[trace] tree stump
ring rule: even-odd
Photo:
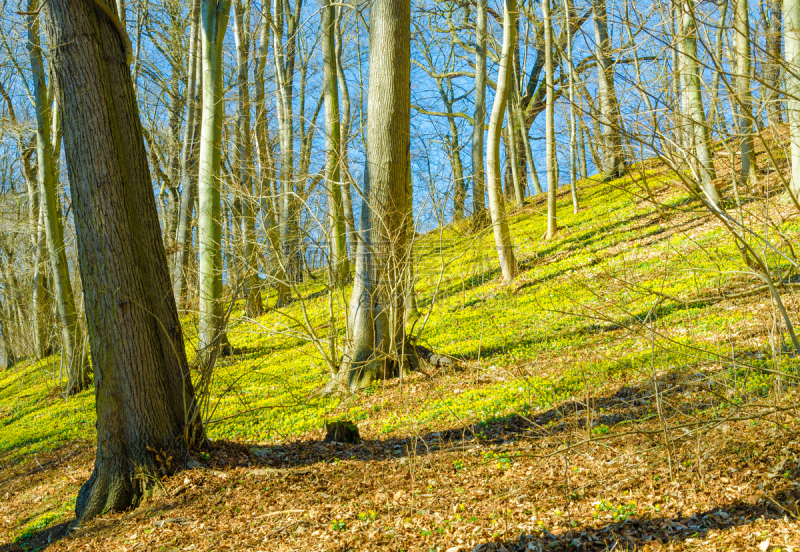
[[[357,425],[350,421],[334,421],[336,422],[326,423],[326,435],[324,442],[344,443],[351,444],[357,444],[361,442],[359,431]]]

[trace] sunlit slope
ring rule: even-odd
[[[280,312],[272,311],[255,321],[245,321],[235,309],[228,336],[238,354],[220,361],[208,414],[209,436],[264,443],[289,439],[320,428],[324,420],[343,415],[362,422],[364,435],[375,437],[421,427],[454,427],[519,411],[533,411],[617,379],[642,378],[653,370],[706,366],[716,362],[712,352],[733,350],[748,354],[769,344],[762,320],[774,312],[766,295],[690,308],[670,298],[687,299],[751,287],[758,282],[746,274],[736,248],[724,229],[665,173],[655,170],[645,173],[658,202],[648,201],[634,176],[606,183],[579,182],[580,211],[574,215],[567,188],[559,196],[559,234],[556,240],[546,241],[545,197],[531,197],[524,206],[511,206],[510,221],[521,274],[510,286],[501,283],[491,231],[472,233],[467,221],[421,235],[416,242],[419,316],[411,324],[425,346],[460,359],[461,372],[419,374],[402,384],[394,381],[351,397],[321,397],[317,393],[331,374],[320,350],[329,351],[331,305],[339,347],[344,337],[344,312],[349,290],[327,293],[321,279],[299,287],[301,297]],[[55,389],[61,361],[57,355],[35,364],[23,363],[0,374],[0,454],[52,449],[69,440],[94,438],[94,390],[65,401]],[[784,197],[776,197],[771,208],[778,213],[793,208]],[[787,237],[796,238],[800,232],[796,221],[780,226]],[[186,335],[193,336],[195,320],[186,318]],[[787,293],[786,304],[794,312],[794,298]]]

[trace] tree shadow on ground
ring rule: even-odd
[[[618,424],[652,420],[656,406],[654,387],[623,386],[616,392],[605,397],[589,399],[589,409],[583,400],[570,400],[539,414],[517,413],[459,427],[405,437],[382,439],[365,439],[358,445],[307,440],[256,447],[229,441],[219,441],[212,444],[207,464],[214,469],[229,469],[260,464],[276,468],[306,468],[318,463],[345,460],[384,460],[401,458],[412,455],[419,456],[479,446],[497,446],[522,440],[531,441],[579,430],[585,434],[598,427],[605,433]],[[668,399],[673,396],[680,396],[691,387],[696,389],[698,383],[681,380],[676,373],[659,381],[659,396],[666,416],[675,411],[699,413],[715,406],[714,402],[668,405]]]
[[[26,534],[17,538],[14,542],[0,546],[0,552],[19,552],[40,551],[45,550],[69,534],[72,528],[74,521],[70,521]]]
[[[592,527],[576,527],[555,535],[545,530],[536,535],[522,535],[513,539],[497,542],[485,542],[472,548],[470,552],[525,552],[548,551],[574,551],[639,550],[648,545],[672,544],[689,540],[696,540],[695,546],[706,539],[709,531],[719,531],[750,524],[759,518],[770,519],[784,518],[785,513],[779,506],[762,500],[753,503],[739,501],[688,516],[662,517],[633,517]],[[786,503],[790,507],[797,504],[800,493],[784,490],[774,499],[780,503]]]

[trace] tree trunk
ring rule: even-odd
[[[546,154],[548,194],[547,239],[554,239],[558,229],[556,207],[557,189],[558,185],[556,148],[554,127],[555,107],[553,22],[551,12],[550,0],[542,0],[542,5],[544,22],[545,44],[546,104]],[[606,157],[607,167],[610,158]],[[613,150],[608,150],[613,156]]]
[[[508,97],[511,75],[512,53],[515,42],[517,10],[516,0],[505,0],[504,11],[504,27],[502,53],[498,69],[497,86],[489,125],[487,151],[488,183],[488,190],[491,220],[502,273],[505,281],[510,282],[516,276],[517,266],[512,246],[501,183],[501,171],[499,157],[499,150],[503,119]]]
[[[341,190],[341,163],[342,143],[339,110],[339,91],[335,40],[336,8],[329,0],[325,0],[321,9],[323,72],[323,81],[325,108],[326,136],[326,165],[325,169],[329,227],[328,226],[330,280],[333,287],[342,287],[349,279],[349,262],[347,254],[345,215]]]
[[[138,503],[163,473],[168,473],[185,461],[187,443],[203,432],[195,413],[194,397],[157,214],[133,84],[118,31],[90,0],[47,0],[43,11],[57,89],[63,110],[64,141],[76,226],[77,242],[96,385],[97,453],[93,475],[82,487],[76,502],[76,516],[79,523],[107,511],[120,511]],[[174,459],[160,466],[151,450],[164,450]]]
[[[782,0],[769,0],[769,26],[766,41],[766,51],[767,59],[765,64],[764,91],[766,108],[770,125],[780,125],[783,121],[780,94],[782,55]]]
[[[616,95],[614,85],[614,70],[611,60],[611,44],[608,33],[608,25],[607,6],[605,0],[592,0],[596,53],[598,64],[598,94],[600,106],[599,110],[603,133],[603,154],[604,172],[608,177],[613,178],[620,176],[624,171],[624,164]]]
[[[271,248],[272,258],[271,276],[275,279],[269,283],[274,284],[277,292],[276,308],[281,308],[291,297],[285,271],[285,262],[282,256],[282,249],[280,239],[280,229],[273,197],[277,195],[273,190],[272,181],[275,174],[274,158],[272,151],[264,89],[265,84],[264,79],[272,18],[270,11],[270,2],[262,2],[262,19],[255,73],[256,117],[256,134],[258,142],[258,152],[261,198],[261,207],[264,211],[264,219],[266,234]],[[265,199],[262,194],[268,194]]]
[[[374,0],[371,7],[370,21],[369,75],[367,126],[367,147],[363,190],[367,199],[362,203],[360,233],[356,261],[356,276],[348,315],[351,340],[342,366],[333,383],[355,389],[369,385],[372,381],[400,376],[407,368],[409,352],[404,335],[405,305],[404,280],[407,276],[408,250],[408,195],[410,128],[410,0]]]
[[[800,67],[800,0],[783,0],[784,47],[785,65],[788,69],[785,74],[786,88],[786,113],[790,131],[792,179],[791,188],[795,195],[800,195],[800,75],[797,68]]]
[[[253,191],[253,154],[250,121],[250,99],[248,78],[250,43],[250,2],[244,9],[241,0],[236,0],[234,10],[234,19],[237,65],[237,128],[238,140],[234,152],[234,168],[238,182],[237,194],[240,202],[240,213],[237,221],[241,246],[241,270],[242,286],[246,301],[245,312],[248,317],[257,318],[263,314],[263,304],[258,280],[257,249],[255,229],[255,203]]]
[[[472,143],[472,161],[473,175],[472,204],[473,224],[476,229],[483,227],[486,219],[485,208],[484,129],[486,113],[485,93],[486,85],[486,44],[488,0],[477,0],[476,21],[476,47],[475,92]]]
[[[741,175],[742,181],[754,185],[757,181],[757,171],[753,140],[753,128],[752,97],[750,87],[751,58],[749,12],[749,0],[737,0],[734,15],[734,27],[736,50],[736,83],[738,106],[738,132],[741,142],[740,146],[741,158]]]
[[[173,286],[178,309],[184,308],[185,302],[187,273],[190,254],[193,250],[191,237],[192,229],[192,214],[197,191],[196,179],[196,157],[201,119],[198,115],[199,93],[202,89],[202,82],[198,77],[202,70],[197,68],[202,62],[198,53],[198,37],[200,21],[200,0],[192,0],[189,61],[189,72],[187,84],[187,111],[181,155],[181,201],[176,238],[176,249],[173,264]]]
[[[200,306],[198,342],[198,349],[202,356],[210,354],[215,346],[220,345],[227,348],[223,326],[222,281],[222,230],[220,189],[221,139],[223,114],[222,105],[222,58],[223,42],[231,6],[230,0],[201,0],[203,80],[202,124],[200,141],[198,186],[199,194],[198,240],[199,244],[199,300]]]
[[[354,261],[356,249],[357,237],[354,220],[351,186],[351,178],[349,168],[349,143],[351,128],[351,106],[349,89],[342,64],[343,39],[341,26],[344,10],[341,6],[337,9],[337,17],[335,31],[335,43],[337,78],[341,103],[341,125],[341,145],[340,162],[342,181],[341,187],[345,221],[347,229],[349,248],[349,255]]]
[[[696,159],[698,165],[700,185],[708,201],[715,205],[719,203],[719,195],[712,181],[716,176],[709,141],[709,134],[702,99],[702,94],[698,64],[698,56],[696,40],[697,31],[694,16],[695,5],[693,0],[683,0],[683,24],[682,33],[684,78],[682,79],[687,99],[687,110]]]
[[[54,120],[58,125],[58,117],[51,118],[39,35],[39,16],[28,15],[28,42],[37,126],[37,153],[39,192],[48,252],[52,271],[53,289],[62,335],[62,357],[67,367],[67,382],[66,391],[68,395],[76,393],[88,387],[89,383],[88,362],[85,345],[78,319],[69,272],[63,235],[62,212],[57,190],[58,181],[54,165],[54,150],[51,138],[51,125]],[[27,12],[32,13],[38,9],[38,0],[30,0]]]

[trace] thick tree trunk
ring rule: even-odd
[[[63,235],[62,211],[57,191],[58,182],[54,164],[54,150],[51,138],[51,124],[60,120],[55,116],[51,118],[39,35],[39,17],[31,14],[28,18],[28,42],[37,126],[37,153],[39,192],[48,252],[52,273],[53,291],[61,329],[63,359],[67,367],[67,394],[74,394],[89,386],[88,360],[86,349],[77,314],[69,272]],[[28,5],[28,12],[33,14],[38,8],[38,0],[31,0]]]
[[[228,347],[223,327],[222,280],[222,231],[220,185],[221,143],[222,121],[222,56],[223,42],[230,11],[231,0],[201,0],[201,28],[203,71],[203,98],[201,135],[200,139],[198,188],[199,194],[198,240],[199,244],[199,300],[200,306],[198,348],[202,356],[209,355],[216,346]]]
[[[486,83],[486,44],[488,0],[477,0],[476,21],[476,46],[475,91],[472,143],[472,164],[473,172],[472,203],[473,225],[476,229],[483,227],[486,219],[485,208],[484,140],[486,111],[485,95]]]
[[[287,4],[290,0],[274,0],[274,59],[276,70],[276,82],[279,132],[281,153],[281,238],[286,266],[286,275],[293,281],[300,281],[302,277],[302,262],[299,238],[300,227],[298,198],[301,184],[295,181],[294,165],[293,92],[297,26],[297,19],[300,15],[303,0],[297,0],[294,14]],[[286,41],[284,44],[284,14],[286,18]]]
[[[321,20],[322,30],[323,78],[326,128],[326,186],[328,209],[329,254],[330,280],[333,287],[342,287],[349,279],[349,262],[347,254],[345,216],[341,188],[341,164],[342,142],[339,109],[339,92],[335,38],[335,6],[328,0],[323,0]]]
[[[512,247],[501,184],[501,172],[499,156],[499,150],[503,119],[508,97],[511,75],[512,53],[515,42],[517,10],[516,0],[505,0],[504,11],[504,21],[503,44],[498,72],[497,85],[489,126],[487,150],[488,190],[491,220],[502,273],[505,281],[512,281],[517,272],[517,265]]]
[[[410,0],[373,0],[370,16],[370,46],[367,127],[367,149],[363,190],[367,200],[362,203],[360,237],[357,250],[356,273],[349,314],[350,343],[342,367],[334,377],[333,384],[355,389],[368,385],[372,381],[400,376],[407,368],[409,351],[404,333],[407,263],[412,262],[409,257],[407,216],[410,211],[408,204],[410,105]]]
[[[200,421],[192,416],[196,407],[156,209],[133,85],[118,31],[90,0],[47,0],[43,11],[57,89],[63,109],[64,141],[76,226],[77,242],[95,378],[97,421],[97,452],[94,473],[81,489],[75,506],[79,523],[106,511],[120,511],[138,503],[161,475],[174,469],[186,459],[186,443],[202,432]],[[151,450],[166,450],[173,458],[172,462],[160,466]]]

